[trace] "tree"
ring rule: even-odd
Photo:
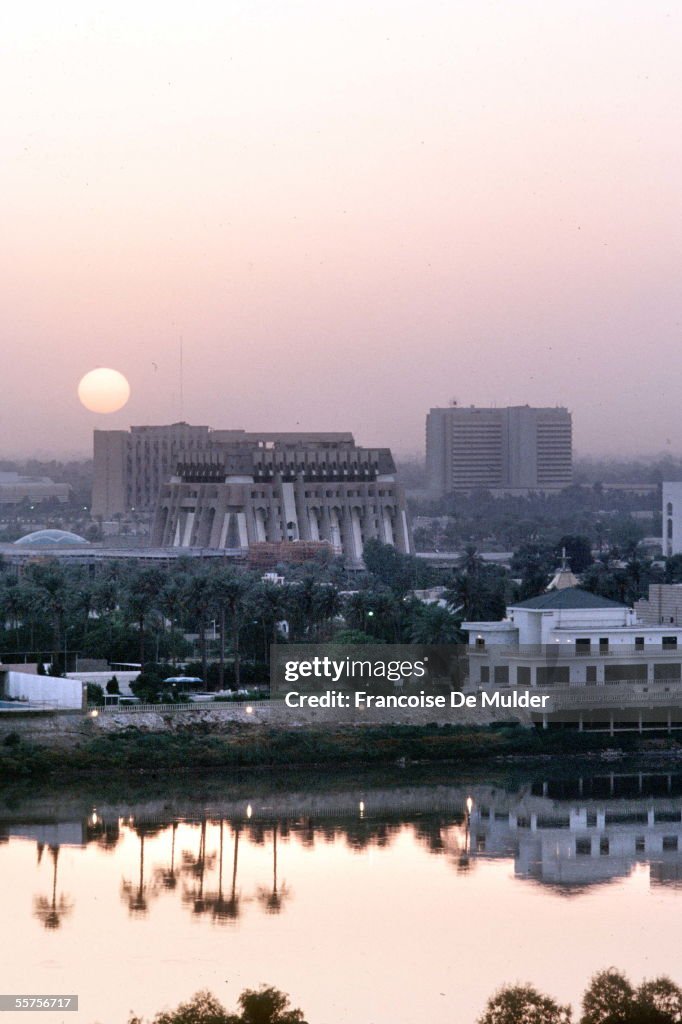
[[[593,563],[589,536],[568,534],[561,537],[556,546],[557,557],[561,558],[565,549],[566,558],[571,569],[575,574],[580,574]]]
[[[636,1020],[642,1024],[682,1024],[682,990],[665,976],[644,982],[638,988],[636,996],[636,1011],[639,1015]]]
[[[155,1016],[152,1024],[306,1024],[302,1011],[298,1009],[291,1009],[289,997],[284,993],[272,987],[263,986],[258,990],[245,989],[237,1001],[242,1013],[230,1014],[214,995],[206,991],[197,992],[192,999],[179,1005],[175,1010],[163,1011]],[[128,1024],[143,1024],[142,1018],[135,1016],[130,1018]]]
[[[462,637],[459,631],[457,621],[451,611],[436,604],[425,604],[415,601],[411,607],[409,631],[409,639],[411,643],[422,644],[454,644],[462,642]]]
[[[224,689],[224,660],[226,619],[229,619],[231,628],[231,641],[234,669],[234,681],[236,690],[240,688],[240,634],[244,601],[248,588],[248,583],[245,577],[230,569],[222,569],[210,580],[210,594],[218,608],[220,623],[219,689]]]
[[[544,995],[530,985],[516,985],[503,987],[489,999],[483,1014],[478,1020],[477,1024],[570,1024],[572,1015],[570,1006],[561,1006],[550,997]]]
[[[583,996],[582,1005],[583,1012],[579,1024],[636,1024],[633,1012],[635,990],[624,974],[614,968],[609,968],[594,975]]]
[[[241,1024],[305,1024],[303,1013],[300,1009],[290,1009],[290,999],[286,994],[272,987],[263,987],[258,990],[245,990],[240,996],[238,1002],[242,1012],[235,1022]]]

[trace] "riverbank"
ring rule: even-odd
[[[236,722],[218,735],[206,730],[177,733],[153,733],[132,727],[122,732],[93,735],[66,749],[34,742],[18,732],[7,731],[0,746],[0,774],[4,779],[51,775],[63,777],[108,773],[162,773],[259,767],[287,769],[308,768],[318,765],[340,767],[447,763],[464,766],[506,758],[537,759],[613,751],[629,754],[669,751],[682,753],[682,747],[673,736],[659,739],[633,734],[608,735],[522,728],[518,723],[501,723],[494,726],[402,725],[298,729],[294,731],[262,725],[246,725]]]

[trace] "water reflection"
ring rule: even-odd
[[[57,883],[58,865],[60,846],[50,846],[49,850],[53,865],[51,895],[48,897],[41,895],[34,897],[34,915],[46,929],[54,930],[59,928],[62,922],[70,913],[73,907],[73,901],[63,894],[57,895]],[[40,866],[44,849],[43,845],[39,843],[37,847],[37,861]]]
[[[134,882],[124,879],[121,884],[121,891],[122,897],[128,906],[129,913],[133,916],[146,914],[149,907],[149,899],[158,895],[159,887],[156,880],[149,884],[145,881],[145,837],[158,834],[161,828],[139,823],[134,829],[140,841],[139,848],[139,866],[137,880]]]
[[[106,870],[107,858],[127,841],[136,843],[135,863],[120,883],[120,896],[133,919],[147,916],[156,900],[176,894],[193,917],[217,924],[238,923],[251,902],[271,916],[284,913],[295,892],[282,877],[282,854],[292,842],[313,853],[317,844],[343,843],[352,854],[361,855],[369,849],[387,849],[406,831],[429,856],[444,857],[457,875],[470,875],[482,861],[505,860],[513,864],[514,879],[551,888],[562,895],[576,895],[627,877],[639,866],[648,866],[650,886],[682,887],[682,774],[608,773],[581,778],[532,782],[511,789],[486,785],[442,787],[440,811],[422,792],[409,789],[352,797],[353,814],[343,799],[337,812],[320,804],[301,814],[290,806],[279,816],[271,804],[259,809],[256,804],[227,813],[168,819],[162,814],[150,821],[148,808],[141,817],[110,815],[105,809],[85,815],[81,821],[45,822],[0,821],[0,841],[22,838],[35,841],[39,865],[46,849],[52,862],[51,892],[34,897],[33,914],[46,929],[58,930],[74,909],[74,898],[58,891],[58,863],[62,845],[78,850],[94,848],[108,856],[99,869]],[[241,857],[258,864],[262,873],[264,852],[268,852],[269,878],[253,879],[244,894],[237,883]]]

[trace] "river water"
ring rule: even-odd
[[[473,1024],[490,994],[503,982],[528,981],[574,1007],[592,972],[613,964],[635,979],[665,973],[682,984],[679,927],[682,905],[682,776],[663,766],[596,762],[561,772],[502,771],[461,777],[449,769],[414,774],[409,770],[312,778],[262,775],[139,781],[126,785],[5,788],[0,799],[0,887],[3,917],[2,993],[78,993],[79,1013],[53,1013],[39,1019],[126,1024],[130,1010],[148,1016],[208,988],[231,1009],[241,989],[267,983],[287,991],[312,1024]]]

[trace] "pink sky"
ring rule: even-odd
[[[360,443],[384,443],[402,452],[422,449],[426,411],[456,396],[461,404],[567,404],[573,411],[577,450],[626,453],[682,449],[680,266],[682,262],[681,6],[668,2],[495,2],[262,0],[150,4],[30,1],[5,7],[0,17],[0,84],[3,94],[1,295],[3,388],[0,416],[0,452],[89,451],[92,428],[179,419],[178,354],[181,335],[185,353],[184,418],[214,426],[274,429],[351,429]],[[111,365],[128,375],[134,394],[122,414],[99,418],[79,407],[75,389],[81,375],[96,365]]]

